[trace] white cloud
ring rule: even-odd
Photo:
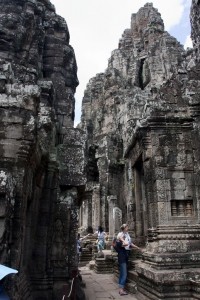
[[[90,78],[96,75],[96,73],[103,72],[107,66],[108,60],[111,54],[111,51],[118,47],[118,42],[123,32],[126,28],[130,28],[131,14],[137,12],[148,0],[74,0],[50,0],[56,6],[56,12],[66,19],[70,33],[70,43],[74,48],[77,60],[78,68],[78,76],[80,83],[75,96],[76,100],[76,122],[80,119],[81,104],[83,93]],[[163,20],[165,25],[165,29],[168,31],[174,26],[179,24],[185,8],[191,3],[191,0],[171,0],[167,1],[161,0],[151,0],[151,1],[161,14]]]
[[[189,48],[193,48],[193,46],[192,41],[190,36],[189,34],[186,38],[184,45],[185,50],[186,49]]]

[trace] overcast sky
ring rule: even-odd
[[[123,32],[126,28],[130,28],[131,14],[136,12],[148,1],[144,0],[50,0],[55,6],[57,14],[65,18],[70,32],[70,45],[74,48],[78,67],[78,76],[80,84],[77,88],[75,96],[76,101],[75,118],[75,125],[80,121],[81,109],[81,104],[85,88],[90,78],[94,77],[97,73],[104,72],[107,66],[112,51],[118,47],[118,42]],[[186,47],[191,47],[190,32],[191,31],[189,17],[191,2],[193,0],[151,0],[154,6],[160,12],[165,25],[165,29]]]

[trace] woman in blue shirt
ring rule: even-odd
[[[104,250],[105,244],[105,239],[107,236],[107,234],[106,234],[101,226],[99,226],[97,231],[94,233],[97,234],[98,238],[97,244],[98,252],[102,254],[102,250]]]

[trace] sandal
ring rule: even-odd
[[[124,291],[119,291],[119,293],[122,297],[124,295],[128,295],[128,293],[127,292],[123,290]]]

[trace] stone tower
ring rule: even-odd
[[[75,54],[69,43],[69,32],[65,21],[55,13],[54,7],[49,0],[0,0],[1,15],[0,20],[0,184],[0,263],[19,269],[19,274],[11,282],[11,298],[16,300],[39,299],[62,299],[62,285],[68,282],[72,275],[77,269],[76,241],[80,191],[85,183],[83,150],[85,142],[84,135],[81,130],[73,128],[74,116],[74,94],[78,84]]]
[[[200,1],[193,0],[191,10],[192,39],[195,47],[185,51],[180,43],[166,32],[159,12],[149,3],[140,9],[137,14],[133,14],[131,20],[131,28],[125,30],[119,42],[118,49],[113,51],[105,73],[98,74],[89,81],[84,95],[82,107],[82,117],[80,127],[85,130],[87,137],[87,180],[86,189],[81,210],[81,226],[98,226],[97,222],[104,226],[112,234],[118,229],[116,220],[128,223],[136,242],[145,248],[142,261],[137,264],[138,289],[144,299],[196,299],[200,297],[199,287],[200,271],[200,250],[199,245],[200,227],[199,202],[200,194],[199,169],[200,161],[199,110],[200,100],[199,96],[200,86],[199,59],[199,19]]]

